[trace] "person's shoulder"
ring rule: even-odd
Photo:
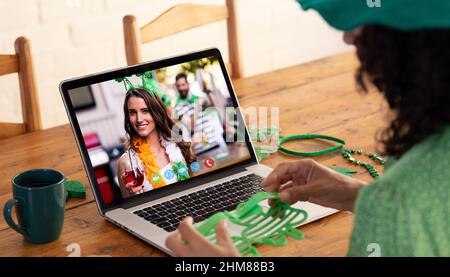
[[[119,158],[118,161],[119,165],[125,165],[128,161],[129,157],[128,156],[128,151],[130,150],[125,151]]]
[[[411,210],[422,211],[426,211],[433,208],[436,203],[440,203],[444,205],[449,201],[448,197],[450,190],[449,182],[450,178],[450,145],[450,132],[446,130],[445,132],[431,136],[414,147],[388,168],[384,174],[377,179],[371,184],[362,189],[359,196],[360,202],[375,201],[379,203],[392,203],[393,206],[400,206],[407,207]]]
[[[431,136],[414,147],[388,168],[386,172],[369,185],[361,189],[356,200],[354,209],[356,217],[353,230],[349,255],[364,255],[368,243],[375,241],[383,245],[383,255],[426,255],[430,253],[445,253],[444,246],[435,251],[429,247],[431,241],[447,233],[448,223],[442,220],[444,215],[448,213],[449,194],[450,190],[449,182],[450,178],[449,164],[450,150],[450,132],[447,131]],[[448,245],[449,240],[443,239],[439,244]],[[418,234],[413,241],[409,234]],[[433,230],[430,232],[422,232],[422,230]]]
[[[439,184],[447,183],[450,178],[450,154],[450,128],[446,128],[444,131],[430,136],[412,148],[406,153],[386,171],[382,179],[392,182],[395,181],[399,181],[404,184],[405,189],[411,189],[411,184],[415,184],[429,187],[432,184],[438,185]]]

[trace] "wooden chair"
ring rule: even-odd
[[[124,34],[126,58],[128,65],[132,65],[142,62],[141,49],[141,45],[162,38],[187,30],[218,21],[227,20],[228,38],[229,60],[230,64],[226,64],[231,73],[231,78],[241,78],[243,74],[240,49],[237,34],[236,14],[235,7],[237,0],[226,0],[226,5],[179,4],[172,7],[164,12],[152,21],[140,28],[137,26],[136,17],[132,15],[128,15],[123,18]]]
[[[33,63],[31,54],[30,43],[28,39],[24,37],[18,37],[15,42],[15,55],[0,55],[0,76],[18,72],[20,88],[20,96],[22,111],[23,123],[0,123],[0,139],[42,129],[37,92]]]

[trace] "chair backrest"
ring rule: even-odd
[[[20,95],[23,123],[0,123],[0,139],[42,129],[37,92],[33,63],[29,40],[24,37],[18,37],[15,42],[15,55],[0,55],[0,76],[14,73],[18,73],[20,88]]]
[[[136,21],[136,17],[132,15],[128,15],[123,18],[125,49],[127,62],[129,66],[142,62],[141,45],[162,38],[187,30],[218,21],[227,20],[229,59],[230,65],[226,65],[231,72],[231,78],[241,78],[243,73],[239,43],[237,32],[235,0],[226,0],[226,5],[177,4],[164,12],[155,19],[142,27],[138,27]]]

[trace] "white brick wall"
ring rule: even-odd
[[[28,36],[31,40],[37,78],[43,123],[45,128],[67,123],[67,117],[58,90],[58,85],[61,80],[125,65],[122,24],[122,17],[127,14],[137,15],[139,25],[146,23],[174,4],[185,2],[191,2],[211,4],[223,4],[225,0],[16,0],[12,1],[0,0],[0,54],[14,53],[13,43],[15,38],[22,35]],[[314,12],[303,13],[295,0],[241,0],[238,4],[238,16],[245,74],[249,76],[315,59],[349,49],[341,43],[340,33],[330,29]],[[228,60],[226,22],[218,22],[151,43],[143,47],[143,59],[150,60],[210,47],[217,47],[222,50],[224,58]],[[0,80],[1,96],[0,121],[21,122],[21,114],[18,90],[18,81],[16,76],[1,76]]]
[[[84,17],[77,19],[72,20],[68,25],[68,29],[72,42],[75,47],[82,47],[88,45],[92,45],[92,42],[100,42],[111,41],[111,39],[118,35],[118,30],[121,30],[122,24],[120,13],[113,16],[105,14],[93,17]]]
[[[19,84],[17,76],[11,75],[1,76],[0,91],[0,100],[1,98],[0,105],[1,105],[0,112],[0,120],[8,122],[20,122],[22,117],[21,113],[21,109],[19,99]]]
[[[32,39],[32,45],[33,57],[38,56],[45,53],[49,53],[58,52],[62,50],[71,48],[72,44],[71,40],[67,31],[67,26],[63,25],[55,24],[40,24],[35,27],[29,29],[22,32],[22,34]]]
[[[38,23],[39,15],[38,5],[38,1],[34,0],[13,0],[15,1],[2,0],[0,3],[0,23],[0,34],[5,31],[9,31],[12,29],[25,29],[30,26],[34,26]]]
[[[66,22],[74,18],[79,18],[80,16],[84,16],[88,17],[100,14],[104,12],[104,5],[103,1],[99,0],[28,0],[28,2],[37,2],[39,6],[39,18],[41,23],[59,23]]]

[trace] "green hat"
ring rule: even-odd
[[[450,0],[297,0],[301,5],[303,10],[314,9],[334,28],[345,31],[350,30],[363,25],[378,24],[405,31],[411,30],[435,28],[450,28]]]

